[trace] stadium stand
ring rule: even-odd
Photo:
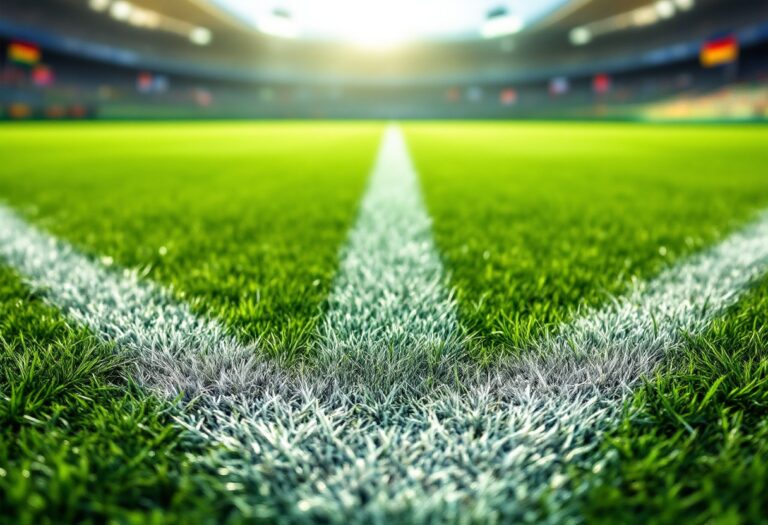
[[[333,41],[306,39],[285,40],[265,35],[227,12],[195,0],[144,0],[130,4],[171,21],[168,31],[148,30],[146,22],[126,23],[103,12],[115,3],[83,0],[1,0],[0,45],[5,50],[0,63],[0,104],[5,118],[462,118],[765,118],[768,92],[768,3],[754,0],[700,0],[674,17],[655,24],[622,27],[621,14],[641,15],[648,0],[613,2],[571,2],[541,18],[517,35],[488,39],[467,35],[409,45],[389,52],[354,49]],[[700,58],[708,43],[723,36],[733,39],[733,58],[715,67],[703,67]],[[28,63],[13,57],[14,46],[26,46],[39,56]]]

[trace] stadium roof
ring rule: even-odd
[[[225,0],[38,0],[2,0],[3,16],[0,20],[0,37],[18,39],[39,44],[42,48],[131,67],[214,78],[255,80],[269,82],[329,83],[348,82],[366,84],[510,82],[544,80],[555,75],[575,76],[617,71],[697,58],[702,41],[723,30],[736,33],[744,46],[768,39],[768,4],[763,0],[613,0],[546,0],[550,8],[546,11],[538,1],[539,11],[528,11],[528,23],[517,35],[485,39],[477,32],[469,40],[460,32],[423,40],[381,53],[337,41],[320,39],[320,32],[294,39],[271,37],[248,20],[217,3]],[[579,27],[594,31],[591,41],[579,46],[568,37]],[[494,12],[505,16],[504,4],[477,0],[474,25],[490,5],[498,5]],[[393,13],[414,11],[400,0],[393,0]],[[467,8],[468,1],[444,0],[451,9]],[[676,13],[664,18],[659,8],[672,5]],[[301,20],[285,8],[274,16]],[[437,13],[436,0],[424,0],[414,5],[431,6]],[[650,10],[659,15],[655,23],[647,23]],[[339,6],[353,0],[327,0]],[[298,4],[309,5],[310,0],[294,0]],[[315,5],[329,5],[319,0]],[[377,23],[385,18],[373,17]]]
[[[427,39],[464,38],[476,38],[480,35],[490,13],[502,14],[519,22],[519,28],[530,24],[569,2],[569,0],[542,0],[523,2],[511,2],[507,0],[423,0],[416,2],[409,0],[370,1],[350,0],[327,0],[320,2],[316,0],[208,0],[258,28],[267,26],[277,13],[285,18],[289,17],[296,27],[298,36],[365,44],[384,44]]]

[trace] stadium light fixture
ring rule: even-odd
[[[130,17],[133,10],[134,9],[132,4],[126,1],[118,0],[111,5],[110,11],[110,15],[115,19],[119,21],[127,21]]]
[[[127,20],[132,25],[139,27],[154,29],[159,27],[160,23],[160,15],[156,12],[143,9],[134,8],[131,12]]]
[[[579,27],[574,29],[570,33],[570,40],[572,44],[577,45],[584,45],[589,43],[592,39],[592,33],[588,28],[584,27]]]
[[[655,5],[655,9],[657,13],[661,19],[668,19],[673,17],[676,11],[675,4],[670,0],[658,0]]]
[[[290,39],[297,38],[300,32],[298,25],[287,10],[277,9],[262,16],[257,22],[257,26],[258,30],[265,34],[276,37]]]
[[[291,37],[298,32],[298,37],[317,41],[332,42],[381,51],[417,42],[437,41],[486,36],[492,38],[517,33],[534,20],[572,0],[537,0],[533,2],[521,2],[510,0],[397,0],[375,1],[352,0],[205,0],[258,30],[282,37]],[[271,11],[276,7],[289,8],[292,22],[286,31],[284,21],[275,21]],[[496,5],[504,9],[489,20],[488,8]],[[506,11],[509,4],[514,4],[513,15]]]
[[[94,10],[100,12],[106,11],[110,7],[111,0],[90,0],[89,3],[90,8]]]
[[[624,30],[635,27],[643,27],[652,25],[672,18],[679,12],[687,11],[693,8],[695,0],[656,0],[656,1],[616,15],[589,23],[573,29],[569,35],[572,45],[584,45],[592,41],[595,37]]]
[[[190,41],[195,44],[203,46],[210,44],[212,40],[212,34],[210,30],[206,28],[202,27],[195,27],[190,31],[189,36]]]
[[[659,15],[655,6],[651,6],[649,7],[642,7],[635,10],[631,13],[633,26],[641,27],[657,23],[659,19]]]
[[[687,11],[692,9],[695,5],[695,0],[674,0],[674,3],[677,8],[678,9],[682,11]]]
[[[522,30],[524,26],[523,20],[518,16],[509,12],[506,8],[500,7],[488,13],[486,20],[481,29],[481,35],[487,39],[491,39],[515,34]]]
[[[138,28],[163,31],[187,38],[195,45],[207,45],[211,43],[213,36],[210,30],[204,27],[196,26],[186,21],[167,16],[156,11],[139,7],[125,0],[90,0],[89,4],[92,9],[102,12],[108,12],[113,19]]]

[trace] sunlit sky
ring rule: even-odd
[[[302,37],[329,39],[365,44],[381,44],[449,37],[478,35],[488,10],[503,6],[527,23],[531,22],[559,5],[564,4],[565,0],[376,0],[211,0],[256,26],[277,8],[284,9],[290,12]]]

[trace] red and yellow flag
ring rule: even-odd
[[[10,61],[21,64],[30,65],[35,65],[40,61],[41,57],[40,49],[36,46],[29,44],[18,42],[12,42],[8,47],[8,57]]]
[[[702,48],[700,58],[702,66],[710,68],[735,62],[739,56],[739,45],[735,36],[726,36],[711,40],[705,43]]]

